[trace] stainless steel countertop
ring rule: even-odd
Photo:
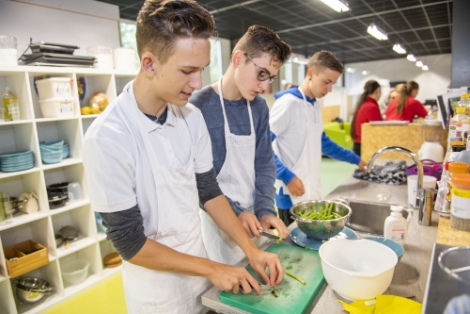
[[[418,212],[414,209],[414,214],[408,230],[404,255],[396,267],[390,288],[384,293],[405,297],[413,297],[412,299],[421,303],[423,302],[430,265],[433,246],[437,235],[437,226],[439,215],[434,211],[431,226],[422,226],[418,224]],[[407,185],[394,186],[374,183],[356,179],[351,177],[344,182],[323,199],[346,198],[352,200],[359,200],[373,202],[380,202],[376,195],[389,195],[389,200],[384,203],[407,206]],[[343,308],[336,300],[341,299],[326,283],[306,313],[312,314],[337,314],[344,313]],[[214,286],[203,295],[202,301],[204,305],[214,309],[219,313],[247,313],[221,303],[218,298],[220,290]],[[294,223],[288,227],[292,231],[297,225]],[[358,232],[359,237],[363,236]]]

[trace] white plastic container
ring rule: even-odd
[[[18,64],[17,45],[17,40],[15,37],[11,36],[4,35],[0,35],[0,65],[3,66],[14,66]]]
[[[126,48],[117,48],[113,50],[114,60],[114,69],[118,70],[129,71],[134,71],[136,70],[135,61],[135,57],[136,53],[134,49]]]
[[[397,206],[391,205],[391,214],[385,219],[384,224],[384,237],[391,240],[395,241],[404,246],[406,239],[407,229],[408,225],[406,219],[402,215],[402,206]]]
[[[39,100],[41,111],[44,118],[67,117],[74,116],[73,100],[69,98],[63,98],[57,97],[59,98],[52,98],[41,100]]]
[[[86,279],[88,275],[88,271],[90,264],[87,260],[78,259],[66,263],[61,266],[61,270],[63,278],[66,282],[72,285],[76,285],[81,283]]]
[[[47,79],[37,80],[36,85],[38,90],[39,98],[40,100],[44,100],[50,98],[56,98],[60,97],[71,98],[72,96],[72,92],[71,79],[67,77],[52,77]]]
[[[111,47],[101,46],[92,46],[87,48],[87,54],[90,56],[94,56],[95,58],[94,64],[94,68],[107,69],[113,69],[113,51]]]
[[[407,182],[408,200],[409,204],[416,209],[417,185],[418,175],[409,175],[407,178]],[[436,186],[437,180],[435,177],[427,175],[423,175],[423,188],[435,188]]]

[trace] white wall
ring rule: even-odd
[[[407,58],[346,64],[346,67],[351,67],[357,70],[355,73],[345,73],[345,85],[349,95],[361,95],[365,82],[372,79],[379,81],[382,85],[387,81],[406,81],[415,80],[420,86],[419,93],[416,98],[422,102],[428,99],[435,99],[437,95],[446,93],[450,85],[451,75],[451,66],[452,58],[451,54],[443,54],[439,55],[426,56],[418,58],[425,64],[429,66],[429,71],[424,71],[413,63],[405,59]],[[382,88],[383,97],[388,96],[388,88]],[[369,71],[370,74],[363,76],[360,72],[364,70]]]
[[[78,55],[86,55],[86,47],[100,45],[115,48],[120,46],[120,38],[118,25],[119,11],[117,6],[90,0],[31,0],[27,2],[21,2],[5,0],[0,0],[0,34],[13,36],[17,38],[17,46],[19,56],[28,47],[31,36],[34,42],[45,41],[56,43],[77,45],[81,48],[74,53]]]

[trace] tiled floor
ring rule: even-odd
[[[70,299],[43,313],[46,314],[84,314],[125,314],[126,312],[123,288],[122,285],[122,278],[121,274],[117,274]],[[325,196],[345,180],[352,175],[357,166],[333,160],[327,158],[323,158],[321,167],[322,189],[322,196]]]

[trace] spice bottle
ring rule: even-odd
[[[470,174],[456,174],[451,177],[452,191],[452,198],[451,211],[450,226],[453,228],[465,231],[470,231]]]

